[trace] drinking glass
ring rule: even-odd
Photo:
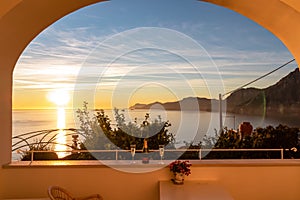
[[[160,163],[163,164],[163,161],[162,161],[164,154],[164,145],[159,145],[159,151],[161,159]]]
[[[130,150],[132,158],[132,163],[135,163],[134,158],[136,149],[136,145],[130,145]]]

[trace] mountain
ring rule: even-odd
[[[300,84],[300,73],[298,68],[280,80],[275,84],[269,87],[262,89],[252,88],[242,89],[237,91],[233,93],[226,99],[227,103],[227,111],[229,112],[243,114],[256,114],[258,115],[263,114],[271,116],[272,115],[284,114],[295,115],[300,115],[300,92],[299,88]]]
[[[224,100],[223,107],[226,107],[227,112],[233,113],[253,115],[267,115],[269,116],[283,114],[296,115],[300,115],[300,73],[298,68],[271,86],[263,89],[251,88],[241,89],[234,92]],[[195,97],[188,97],[179,101],[163,103],[159,102],[155,102],[150,104],[136,104],[129,109],[160,109],[162,108],[166,110],[195,110],[196,106],[202,111],[218,111],[219,107],[219,101],[215,99],[211,99]]]
[[[203,98],[195,97],[189,97],[183,99],[179,101],[162,103],[160,102],[156,102],[148,104],[142,104],[138,103],[133,106],[130,107],[130,109],[156,109],[175,110],[194,110],[198,107],[200,111],[213,111],[211,110],[217,111],[218,109],[217,104],[218,106],[218,100],[212,99]]]

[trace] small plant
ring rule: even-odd
[[[169,164],[170,171],[174,173],[181,173],[187,176],[191,174],[191,170],[190,168],[192,164],[189,163],[189,161],[181,161],[177,160]]]
[[[35,143],[33,144],[29,144],[29,149],[28,151],[24,151],[22,154],[21,160],[23,161],[38,160],[58,160],[58,157],[56,153],[54,152],[48,152],[50,151],[50,147],[48,145],[44,145],[40,143]],[[33,156],[32,157],[32,152],[33,154]],[[38,151],[36,152],[33,151]]]

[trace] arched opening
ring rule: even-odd
[[[243,18],[241,21],[237,20],[233,22],[236,17],[241,17],[230,11],[226,11],[226,14],[228,17],[228,19],[218,24],[216,24],[217,19],[226,19],[219,14],[222,9],[209,6],[208,4],[202,4],[204,9],[197,12],[196,10],[195,13],[203,13],[205,9],[211,9],[210,11],[214,12],[215,17],[213,20],[213,15],[210,16],[202,16],[200,15],[194,18],[200,19],[200,18],[206,18],[209,22],[208,24],[213,24],[212,27],[210,27],[207,24],[198,24],[194,23],[195,21],[184,23],[183,19],[176,19],[176,23],[181,24],[177,31],[188,34],[196,40],[198,39],[199,41],[204,47],[202,48],[207,51],[211,59],[217,64],[217,70],[221,71],[221,75],[223,76],[223,81],[226,82],[225,86],[227,89],[222,91],[219,91],[219,93],[225,93],[238,87],[238,86],[243,84],[243,82],[239,82],[239,84],[237,85],[230,86],[227,83],[230,82],[229,79],[235,79],[234,77],[230,76],[229,79],[227,79],[229,75],[235,73],[236,71],[226,71],[226,66],[229,66],[234,68],[234,65],[239,65],[239,67],[244,67],[241,71],[245,70],[246,68],[248,73],[247,76],[244,76],[243,81],[247,82],[255,78],[258,74],[252,75],[249,73],[250,70],[257,72],[262,68],[265,68],[265,71],[261,72],[261,74],[268,72],[273,68],[267,69],[268,66],[271,67],[278,63],[282,63],[285,62],[285,58],[291,55],[286,54],[286,51],[272,52],[273,55],[266,55],[264,54],[267,51],[268,48],[269,50],[273,48],[271,43],[276,38],[272,37],[268,42],[267,37],[260,38],[261,41],[255,41],[255,35],[256,34],[261,31],[258,27],[254,30],[245,30],[246,25],[243,26],[243,23],[247,23],[249,26],[253,26],[254,24],[252,22],[248,21]],[[50,65],[50,68],[53,67],[59,67],[61,63],[58,63],[51,64],[51,62],[49,58],[54,57],[57,62],[58,59],[54,54],[63,55],[64,58],[67,53],[69,47],[74,47],[73,52],[70,52],[70,54],[74,53],[74,49],[75,51],[79,49],[76,49],[76,42],[83,42],[78,40],[75,35],[70,36],[75,40],[72,41],[69,40],[67,43],[71,44],[70,46],[67,46],[66,42],[63,46],[68,48],[64,48],[64,52],[62,53],[55,53],[57,51],[59,46],[55,46],[55,39],[60,39],[65,40],[70,38],[60,38],[60,35],[55,35],[56,37],[50,38],[51,41],[47,46],[43,46],[44,44],[40,44],[39,41],[50,39],[46,37],[44,39],[43,36],[40,36],[40,40],[38,39],[35,41],[38,45],[35,48],[33,43],[31,51],[36,51],[37,49],[42,49],[44,47],[46,49],[44,53],[46,52],[48,64],[44,65]],[[46,77],[44,79],[42,75],[44,74],[38,75],[38,78],[43,80],[33,81],[33,80],[26,80],[26,78],[22,80],[16,80],[21,83],[32,81],[36,83],[40,83],[44,80],[47,82],[44,84],[45,87],[46,85],[52,87],[49,84],[51,81],[47,80]],[[165,102],[161,102],[164,103],[168,101],[178,101],[184,98],[191,97],[191,94],[181,94],[177,99],[165,99]],[[29,54],[20,58],[24,60],[23,62],[17,63],[21,65],[26,66],[23,64],[26,63],[26,56],[30,57],[30,60],[32,60],[32,56]],[[46,76],[49,77],[51,76],[51,72],[57,78],[57,74],[60,74],[60,71],[53,71],[53,72],[47,71]],[[112,74],[116,73],[112,71],[108,73],[109,69],[103,70],[110,79],[113,77]],[[211,96],[204,96],[205,98],[217,98],[217,94],[212,94],[211,91],[208,92]],[[81,61],[77,62],[72,61],[74,63],[61,66],[64,68],[64,71],[68,71],[65,69],[68,67],[67,65],[71,66],[74,63],[81,63]],[[44,67],[37,65],[38,67],[33,70],[35,74],[38,73],[39,68],[42,69]],[[61,85],[59,85],[62,78],[58,79],[58,82],[55,83],[58,84],[58,88],[55,89],[61,89]],[[85,38],[85,40],[91,42],[93,37],[97,37],[95,35],[92,35],[91,38]],[[137,99],[136,102],[133,103],[153,103],[149,100],[145,102],[140,102]],[[243,26],[244,33],[238,32],[240,26]],[[162,28],[172,28],[175,24],[164,26]],[[230,57],[231,62],[226,61],[223,60],[224,57]],[[171,85],[174,85],[174,83],[169,83],[163,87],[170,88]],[[278,59],[280,56],[283,56],[284,60],[281,60],[274,61],[274,58]],[[22,90],[22,92],[25,92],[24,85],[21,84],[19,85]],[[121,19],[116,19],[113,18],[113,16],[110,16],[107,18],[114,19],[115,21],[121,21]],[[200,73],[202,76],[205,76],[204,69],[199,70],[202,72]],[[280,50],[283,47],[278,43],[274,47],[277,45],[276,49],[278,47]],[[202,34],[201,37],[202,40],[197,38],[196,34]],[[186,76],[186,79],[189,79],[190,82],[195,81],[195,79],[189,79],[189,77]],[[157,22],[154,23],[152,20],[153,26],[159,26]],[[213,81],[204,79],[204,82],[208,83]],[[17,102],[18,99],[22,99],[22,103],[24,102],[24,98],[15,98]],[[190,26],[195,30],[185,30],[190,28],[186,28]],[[210,35],[211,38],[205,38],[205,34]],[[206,42],[209,41],[210,43],[216,43],[213,45],[206,44]],[[237,72],[236,77],[240,78],[242,74],[238,74]],[[37,52],[36,55],[42,55],[43,52]],[[269,62],[262,62],[268,59],[273,59]],[[32,85],[25,85],[25,88],[30,88]],[[53,45],[54,52],[51,52],[51,45]],[[260,60],[259,62],[252,63],[253,60]],[[261,33],[262,35],[265,34],[268,35],[267,31]],[[131,21],[131,24],[133,19],[131,18],[127,19],[128,21]],[[92,42],[92,44],[97,46],[97,42]],[[90,62],[85,58],[85,64]],[[159,76],[159,74],[151,74],[152,76]],[[181,75],[185,76],[186,72],[182,72]],[[209,30],[207,32],[202,32],[200,30]],[[192,10],[194,7],[191,7],[186,10]],[[223,29],[217,29],[220,28],[219,26],[223,25]],[[126,77],[127,74],[121,74],[123,77]],[[157,83],[162,84],[160,83],[161,80],[156,80]],[[128,27],[135,27],[133,25],[127,25]],[[230,52],[230,48],[233,48],[235,50]],[[43,59],[42,57],[39,57],[39,62]],[[257,50],[254,50],[258,52],[251,51],[253,49],[257,48]],[[127,108],[134,105],[126,105]],[[157,101],[157,99],[152,99],[153,102]],[[139,8],[137,10],[141,11],[143,8]],[[79,29],[84,29],[85,27],[79,27]],[[228,32],[225,31],[224,27],[226,27]],[[270,46],[269,45],[264,46],[265,44],[270,43]],[[225,44],[220,41],[223,39]],[[119,89],[120,91],[124,90],[124,88]],[[32,103],[31,99],[27,102]],[[172,15],[166,17],[175,17]],[[143,78],[145,78],[145,73],[143,74]],[[271,83],[266,83],[266,85],[270,85]],[[260,102],[260,104],[263,104],[263,100]],[[151,26],[149,24],[146,24],[146,26]],[[52,32],[58,31],[54,29]],[[164,63],[163,66],[166,66],[167,64]],[[160,92],[155,92],[156,94],[159,94]],[[241,42],[238,42],[238,37]],[[201,96],[198,93],[196,96]],[[113,101],[110,96],[110,101]],[[98,50],[93,49],[94,52]],[[117,49],[113,49],[114,51],[117,51]],[[200,5],[201,2],[197,2]],[[235,29],[236,31],[230,31]],[[120,30],[117,30],[117,32],[120,32]],[[140,36],[135,34],[134,36]],[[251,35],[253,38],[249,38]],[[74,44],[71,44],[72,42],[75,42]],[[246,43],[248,46],[242,43]],[[103,54],[104,51],[100,51]],[[118,61],[122,59],[122,56]],[[258,68],[254,68],[255,65]],[[103,77],[100,77],[105,81]],[[124,82],[125,85],[129,85]],[[144,41],[147,39],[143,38]],[[43,94],[44,97],[47,95]],[[213,128],[217,127],[214,125]],[[153,18],[153,16],[148,18]],[[176,25],[174,29],[176,30]],[[120,53],[121,56],[123,52]],[[44,69],[40,71],[45,71]],[[66,74],[67,76],[71,74]],[[233,25],[230,27],[230,24]],[[57,25],[58,28],[60,25]],[[146,48],[149,48],[147,45]],[[229,49],[228,46],[231,46]],[[72,59],[75,59],[75,56]],[[251,57],[251,53],[253,57]],[[77,55],[77,57],[81,57]],[[161,69],[157,71],[161,71]],[[132,74],[136,76],[136,74]],[[210,90],[206,88],[206,90]],[[126,15],[122,16],[125,17]],[[66,25],[67,23],[63,24]],[[238,59],[235,58],[239,57]],[[175,64],[179,65],[178,63]],[[144,10],[144,12],[147,10]],[[124,23],[124,21],[121,22]],[[201,27],[201,25],[204,27]],[[71,29],[72,27],[69,27]],[[125,28],[125,31],[127,28]],[[224,38],[222,38],[222,35]],[[257,40],[259,40],[258,37]],[[262,42],[262,40],[265,40]],[[92,50],[89,50],[89,52]],[[29,63],[31,65],[32,63]],[[142,65],[145,66],[145,64]],[[72,73],[75,71],[72,71]],[[234,82],[236,84],[236,81]],[[179,86],[177,86],[177,89]],[[184,88],[182,88],[182,91]],[[98,109],[99,107],[96,107]],[[238,121],[237,124],[239,124]]]
[[[12,1],[8,4],[3,4],[1,12],[1,25],[0,27],[2,35],[1,40],[1,62],[4,67],[1,74],[1,79],[3,83],[1,90],[4,98],[1,98],[1,109],[4,114],[0,117],[4,124],[3,129],[4,134],[2,136],[3,146],[1,144],[2,152],[6,152],[10,151],[11,125],[11,112],[12,78],[11,76],[13,67],[22,51],[33,37],[47,26],[68,13],[87,5],[99,2],[91,0],[92,1],[78,2],[71,2],[65,1],[55,2],[51,1],[42,4],[37,1],[32,2]],[[299,54],[297,48],[299,40],[297,36],[300,30],[299,26],[297,24],[299,18],[299,14],[297,11],[297,3],[290,3],[287,1],[285,5],[278,1],[274,2],[265,1],[261,1],[254,5],[253,1],[246,1],[240,2],[228,1],[225,3],[217,0],[215,1],[208,1],[219,5],[224,6],[241,13],[256,21],[276,34],[287,46],[291,51],[297,60]],[[272,17],[276,17],[272,13],[278,13],[277,18],[283,17],[275,23]],[[3,157],[3,163],[10,161],[10,155]],[[269,15],[268,20],[266,20],[265,15]],[[40,20],[33,20],[38,16]],[[24,13],[27,20],[24,21]],[[265,16],[261,16],[263,12]],[[263,9],[268,7],[268,10]],[[11,37],[15,35],[18,37]]]
[[[141,175],[128,175],[101,167],[72,167],[71,172],[69,167],[54,166],[50,167],[4,167],[0,168],[0,198],[4,199],[11,198],[37,198],[45,196],[45,188],[49,185],[55,183],[70,186],[71,190],[83,194],[99,191],[108,199],[138,199],[142,196],[148,199],[156,199],[159,195],[157,180],[169,180],[168,170],[157,173],[152,173]],[[0,119],[1,123],[0,144],[0,164],[5,165],[11,161],[12,109],[12,75],[13,69],[22,51],[37,34],[57,19],[75,10],[98,1],[87,0],[83,1],[55,0],[31,1],[12,0],[0,2],[0,30],[1,34],[0,41],[0,81]],[[245,163],[217,164],[194,165],[192,177],[208,180],[217,180],[223,185],[237,198],[258,199],[280,198],[285,199],[297,199],[299,195],[297,174],[299,174],[299,164],[297,160],[289,161]],[[299,60],[300,54],[298,48],[300,44],[299,8],[300,2],[289,0],[242,0],[238,1],[232,0],[221,1],[213,0],[221,5],[226,2],[229,8],[249,14],[249,18],[253,19],[276,34],[287,46],[297,60]],[[264,188],[264,193],[253,193],[251,188]],[[268,23],[265,22],[266,17],[261,15],[264,10],[269,17]],[[123,186],[128,185],[128,180],[132,180],[129,188],[141,188],[131,190]],[[111,188],[117,188],[119,192],[112,192]],[[96,182],[90,180],[107,180],[104,182]],[[73,180],[76,173],[76,183],[69,180]],[[282,2],[290,2],[289,7]],[[141,180],[148,180],[143,182],[141,187]],[[277,20],[272,22],[272,17]],[[32,184],[27,184],[30,179]]]

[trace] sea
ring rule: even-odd
[[[123,110],[119,110],[119,112],[124,114],[126,122],[134,122],[141,123],[145,118],[146,113],[149,113],[149,121],[152,122],[160,118],[162,121],[167,121],[172,125],[167,128],[169,132],[175,134],[176,144],[177,147],[183,146],[185,142],[198,144],[203,139],[204,135],[211,136],[213,137],[218,132],[220,125],[220,112],[188,111],[169,111],[157,109],[146,110],[138,109],[133,110],[127,109]],[[12,126],[13,130],[12,136],[18,136],[26,133],[44,130],[63,128],[67,129],[72,128],[76,129],[80,127],[79,119],[75,110],[69,109],[45,109],[43,110],[13,110],[13,122]],[[250,122],[254,128],[261,127],[265,127],[270,125],[275,127],[280,124],[287,125],[291,127],[300,127],[300,119],[290,118],[287,116],[280,116],[277,118],[268,118],[264,116],[254,116],[226,113],[222,113],[222,117],[223,127],[227,127],[229,129],[238,129],[239,124],[243,122]],[[110,118],[112,127],[115,128],[116,124],[113,110],[104,110],[106,115]],[[69,134],[64,141],[72,144],[72,139]],[[95,111],[91,110],[89,112],[90,117],[95,116]],[[38,139],[31,138],[31,142]],[[14,153],[13,155],[13,159],[17,159]],[[18,141],[16,139],[13,143]],[[36,137],[42,137],[41,135]]]

